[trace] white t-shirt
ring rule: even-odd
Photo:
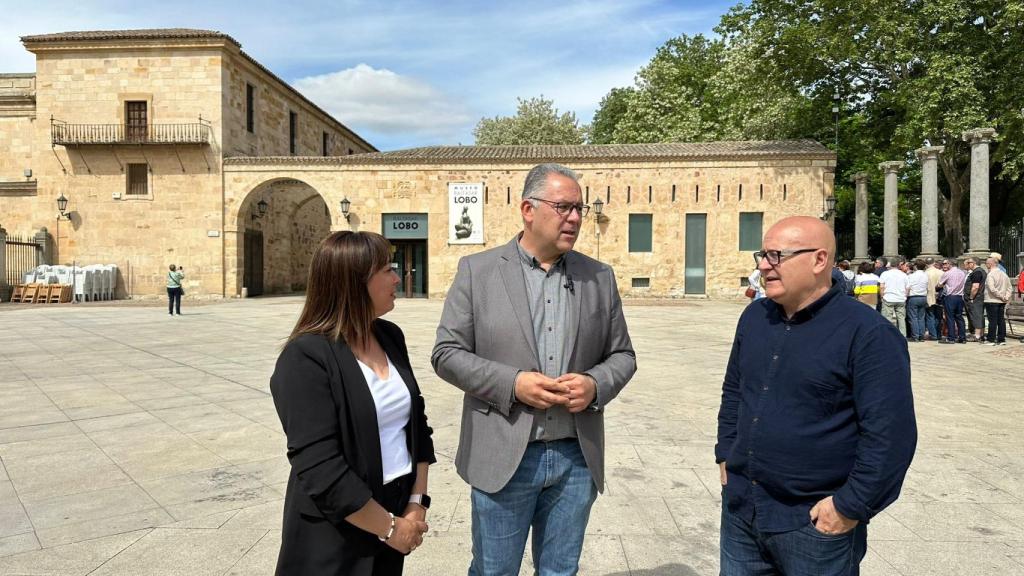
[[[884,292],[882,295],[883,301],[891,303],[905,303],[907,298],[908,279],[907,275],[897,268],[890,268],[881,274],[880,279],[880,283],[884,285]]]
[[[928,276],[924,270],[916,270],[908,276],[909,292],[909,296],[927,296],[928,288]]]
[[[411,396],[403,378],[388,358],[388,378],[382,380],[369,366],[357,360],[374,400],[380,439],[383,474],[384,484],[412,472],[412,464],[406,437],[405,429],[409,422],[411,410]]]

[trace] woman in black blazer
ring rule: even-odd
[[[436,461],[424,409],[424,402],[412,372],[403,333],[396,325],[378,318],[393,309],[398,279],[390,264],[390,243],[377,233],[341,231],[323,240],[311,262],[305,307],[278,360],[270,385],[275,404],[285,432],[291,470],[285,499],[282,541],[277,567],[277,575],[340,575],[369,576],[401,574],[404,556],[421,544],[426,525],[428,465]]]

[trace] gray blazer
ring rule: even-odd
[[[448,292],[431,359],[437,375],[465,391],[459,446],[456,458],[457,471],[463,479],[481,491],[492,493],[503,489],[518,467],[529,441],[534,415],[532,407],[512,401],[515,378],[520,371],[539,371],[537,351],[523,272],[516,246],[518,236],[505,245],[462,258],[453,284]],[[584,456],[598,490],[604,491],[604,445],[603,408],[619,393],[636,371],[636,362],[612,268],[572,250],[565,255],[566,273],[571,282],[568,356],[570,372],[591,374],[597,384],[597,408],[575,414],[576,430]]]

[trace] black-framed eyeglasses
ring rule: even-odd
[[[820,248],[803,248],[805,249],[785,250],[764,250],[753,253],[754,262],[759,266],[762,260],[767,260],[771,266],[776,266],[780,264],[782,260],[798,254],[814,252]]]
[[[578,211],[581,217],[586,217],[590,209],[589,205],[580,203],[578,204],[552,201],[534,197],[529,197],[529,199],[543,202],[551,206],[559,216],[566,216],[573,210]]]

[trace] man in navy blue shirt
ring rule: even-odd
[[[754,254],[768,295],[745,309],[740,318],[724,381],[715,451],[723,486],[721,541],[721,575],[856,576],[867,545],[866,523],[897,498],[915,449],[917,436],[906,339],[885,319],[856,300],[844,297],[842,286],[831,282],[831,267],[835,246],[831,229],[824,222],[810,217],[791,217],[778,222],[765,235],[762,250]]]

